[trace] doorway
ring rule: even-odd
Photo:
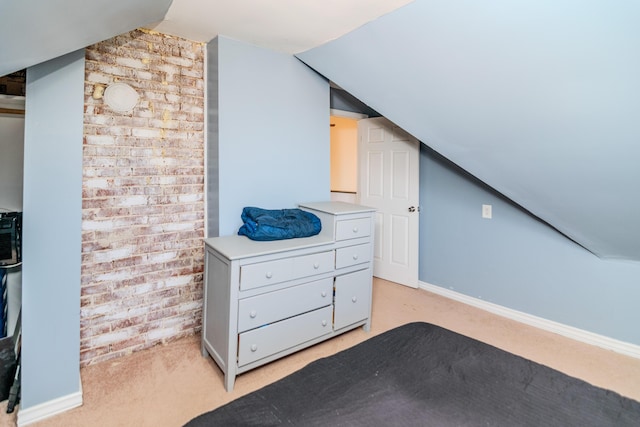
[[[367,115],[332,109],[330,112],[330,188],[332,201],[339,201],[358,204],[358,153],[357,149],[358,143],[358,121],[368,117]]]
[[[341,201],[369,206],[376,208],[376,217],[374,255],[374,276],[415,288],[418,284],[419,210],[419,141],[383,117],[369,119],[365,116],[353,117],[336,114],[332,109],[331,121],[331,201]]]

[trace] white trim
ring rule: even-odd
[[[365,119],[369,117],[369,116],[365,114],[352,112],[344,110],[332,109],[330,109],[330,115],[340,117],[356,119],[360,120],[361,119]]]
[[[17,426],[20,427],[26,426],[77,407],[81,406],[83,402],[82,384],[80,380],[79,391],[62,397],[58,398],[24,409],[19,408],[17,416]]]
[[[420,281],[419,286],[422,289],[465,304],[470,305],[503,317],[507,318],[582,342],[636,358],[640,359],[640,346],[611,338],[542,318],[482,300],[472,297],[444,288],[424,282]]]

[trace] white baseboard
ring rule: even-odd
[[[462,303],[473,306],[498,315],[507,318],[548,331],[582,342],[593,345],[622,354],[640,359],[640,346],[614,339],[542,318],[472,297],[444,288],[424,282],[420,282],[419,287],[425,290]]]
[[[19,408],[17,416],[17,426],[22,427],[39,421],[77,407],[81,406],[83,402],[82,384],[80,383],[79,391],[74,393],[39,404],[25,409]]]

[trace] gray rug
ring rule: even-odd
[[[640,426],[640,403],[478,341],[427,323],[411,323],[384,333],[332,356],[315,361],[283,379],[192,420],[186,426],[190,427],[219,426],[455,426]]]

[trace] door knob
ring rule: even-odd
[[[415,212],[416,210],[417,209],[413,206],[412,206],[408,208],[408,211],[411,212]]]

